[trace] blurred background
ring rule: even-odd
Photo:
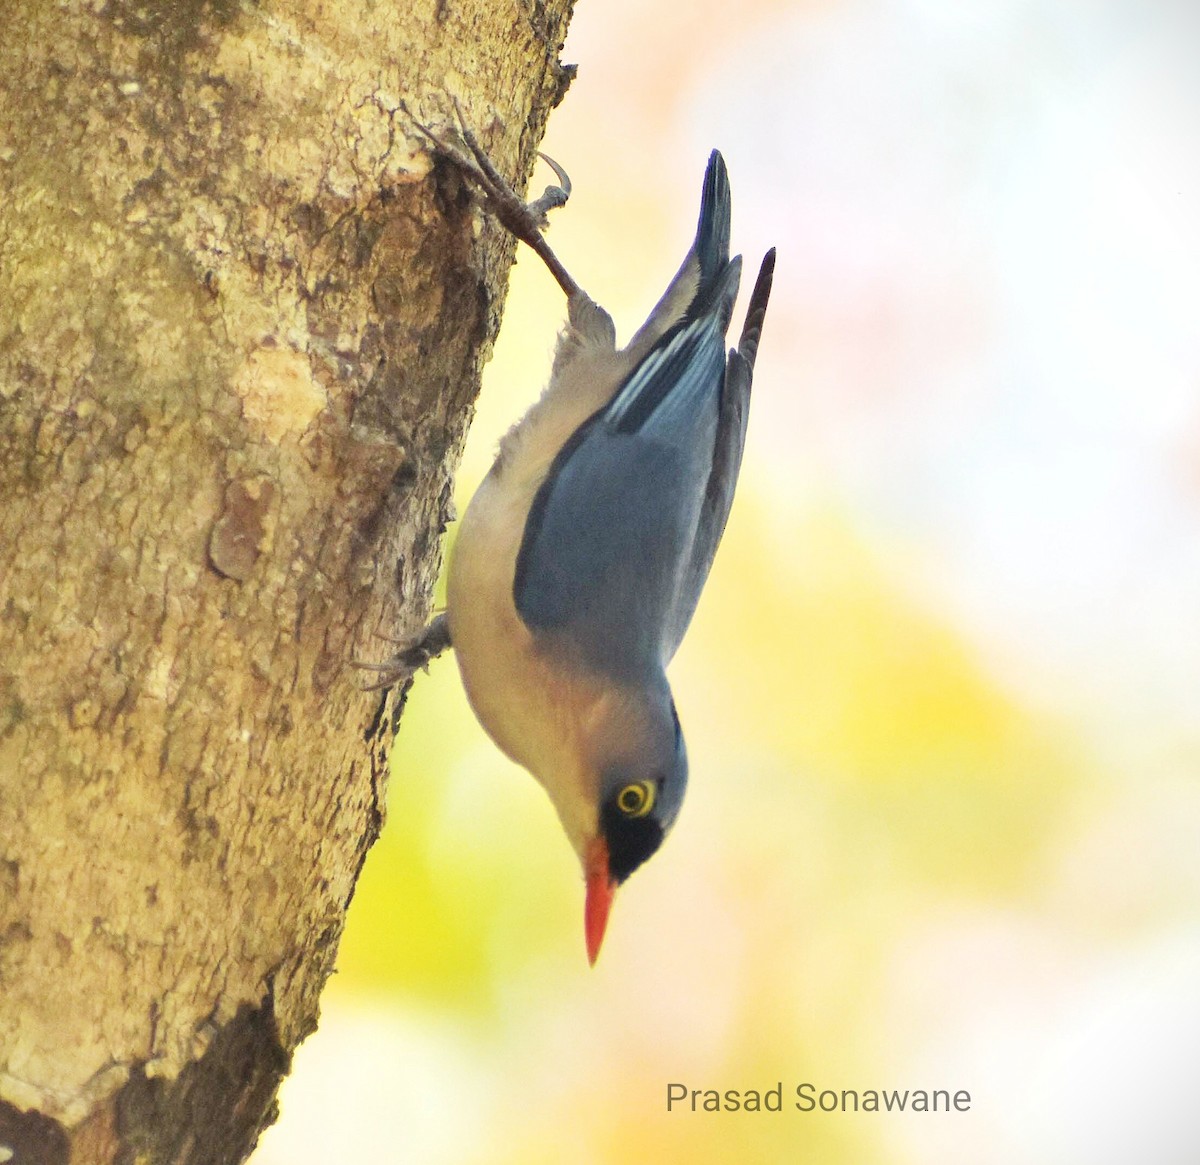
[[[417,679],[396,747],[387,828],[366,864],[318,1031],[303,1047],[253,1164],[800,1161],[834,1164],[1195,1162],[1200,1156],[1200,322],[1200,17],[1193,5],[1146,0],[838,0],[728,4],[581,0],[564,55],[580,72],[543,145],[571,173],[576,194],[551,224],[554,249],[629,338],[690,245],[707,151],[723,149],[734,187],[733,243],[752,271],[770,244],[780,259],[760,357],[741,489],[711,581],[671,675],[693,765],[688,802],[662,854],[621,889],[598,967],[586,967],[578,865],[539,786],[497,753],[470,715],[451,658]],[[564,302],[548,273],[523,252],[457,485],[461,513],[504,432],[544,385]],[[797,1113],[788,1094],[802,1081],[823,1088],[969,1089],[970,1113]],[[761,1089],[784,1084],[782,1114],[666,1112],[666,1087]]]

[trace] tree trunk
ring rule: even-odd
[[[412,633],[426,619],[464,426],[498,322],[512,243],[491,225],[475,240],[468,197],[448,174],[442,186],[400,103],[445,122],[454,93],[502,169],[522,180],[568,75],[558,62],[571,0],[532,5],[452,0],[412,8],[363,0],[6,0],[0,18],[0,766],[0,1162],[238,1162],[254,1147],[296,1044],[312,1031],[357,875],[382,822],[387,752],[404,694],[364,693],[348,662],[386,653],[378,633]]]

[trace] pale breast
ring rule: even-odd
[[[449,563],[447,609],[453,643],[468,698],[480,723],[504,753],[533,773],[547,787],[573,842],[594,824],[594,774],[582,771],[580,733],[596,696],[593,687],[581,677],[562,672],[552,657],[541,651],[514,607],[513,580],[529,508],[558,451],[574,431],[604,403],[604,395],[587,371],[592,362],[585,358],[574,362],[567,376],[545,395],[504,439],[495,466],[478,489],[462,519]]]

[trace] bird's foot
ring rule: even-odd
[[[543,234],[548,224],[548,212],[566,204],[571,192],[571,182],[564,169],[554,160],[539,152],[539,156],[550,166],[558,179],[559,185],[548,185],[540,197],[529,202],[523,201],[510,184],[499,172],[465,120],[459,103],[454,100],[462,146],[448,139],[420,121],[405,106],[405,112],[415,126],[428,140],[437,154],[454,165],[481,195],[485,206],[514,237],[528,245],[543,261],[569,298],[581,290],[550,248]]]
[[[375,682],[365,686],[364,691],[382,690],[408,678],[418,670],[427,669],[429,663],[452,645],[447,616],[443,613],[436,616],[415,640],[394,642],[404,642],[405,646],[391,658],[380,663],[353,661],[351,665],[359,669],[378,673],[379,678]]]

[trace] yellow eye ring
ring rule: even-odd
[[[643,781],[629,784],[623,787],[618,794],[616,800],[617,807],[626,817],[639,818],[646,816],[653,808],[655,800],[655,788],[652,783]]]

